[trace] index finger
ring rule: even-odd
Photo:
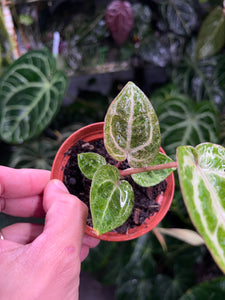
[[[0,166],[0,197],[7,198],[19,198],[33,196],[41,194],[50,179],[50,172],[45,170],[25,169],[15,169],[7,167]]]

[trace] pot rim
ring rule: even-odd
[[[148,218],[140,225],[136,227],[129,229],[126,234],[117,233],[112,231],[98,236],[91,226],[86,225],[85,233],[91,236],[101,240],[110,241],[126,241],[137,238],[150,231],[161,222],[164,217],[168,211],[172,202],[175,188],[174,174],[172,172],[166,179],[167,183],[167,187],[163,195],[159,194],[156,200],[160,205],[160,210],[152,215]],[[63,174],[64,168],[70,156],[67,153],[70,147],[80,140],[89,141],[95,140],[103,138],[103,132],[104,122],[99,122],[88,125],[81,128],[76,131],[66,139],[59,149],[55,157],[52,167],[51,175],[51,179],[58,179],[63,181]],[[165,153],[165,151],[160,147],[161,152]]]

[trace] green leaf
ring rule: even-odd
[[[214,259],[221,269],[225,272],[225,188],[225,149],[221,146],[209,143],[203,143],[194,148],[190,146],[180,146],[177,150],[178,171],[180,183],[185,203],[193,223],[205,241],[206,244]]]
[[[38,135],[42,132],[51,121],[60,107],[63,97],[67,87],[67,78],[62,71],[57,70],[55,58],[47,51],[41,50],[33,51],[27,53],[14,62],[4,75],[0,81],[0,138],[9,143],[21,143]]]
[[[173,81],[179,88],[183,92],[190,96],[198,102],[205,100],[209,100],[215,104],[219,109],[224,106],[225,100],[224,102],[225,96],[224,91],[222,85],[225,85],[224,75],[224,71],[218,75],[218,68],[221,61],[221,56],[214,56],[207,59],[202,60],[198,61],[193,57],[185,56],[183,60],[179,64],[176,68],[173,69],[172,76]],[[190,48],[190,53],[195,52],[195,49]],[[224,55],[222,58],[224,62],[225,60]]]
[[[157,0],[155,1],[161,3],[160,8],[161,8],[161,12],[164,19],[168,24],[170,30],[179,35],[191,35],[192,32],[196,27],[198,21],[198,17],[195,8],[193,0]]]
[[[116,299],[120,300],[135,299],[143,300],[145,299],[149,299],[149,295],[152,295],[154,284],[153,279],[156,273],[157,262],[154,258],[153,253],[154,248],[153,244],[154,240],[151,233],[144,235],[137,239],[133,241],[135,246],[128,262],[120,271],[118,275],[117,284],[118,282],[116,293]]]
[[[141,43],[139,48],[139,52],[142,57],[146,62],[151,63],[160,67],[164,67],[170,64],[176,64],[180,61],[183,56],[183,52],[185,40],[185,38],[181,36],[176,35],[170,32],[166,34],[158,36],[149,36],[144,39]]]
[[[120,93],[111,104],[106,115],[104,131],[104,140],[107,151],[115,160],[122,161],[127,159],[131,167],[141,167],[148,166],[158,154],[161,140],[158,120],[154,110],[149,100],[141,90],[132,82],[128,82]]]
[[[203,59],[207,57],[212,56],[216,54],[222,49],[225,44],[225,15],[222,7],[217,7],[213,10],[212,10],[203,22],[199,31],[197,39],[197,49],[196,47],[197,54],[197,58],[199,59]]]
[[[218,300],[222,300],[224,299],[225,291],[225,277],[220,277],[212,280],[201,283],[198,285],[188,290],[179,300],[196,300],[203,299]]]
[[[209,141],[210,142],[217,143],[219,138],[219,125],[218,116],[214,106],[210,101],[203,101],[197,104],[187,96],[180,93],[174,85],[167,85],[160,89],[151,96],[152,102],[157,112],[161,128],[163,147],[167,154],[171,156],[175,154],[176,148],[180,145],[191,145],[193,146],[200,143]]]
[[[128,182],[123,180],[119,181],[120,177],[120,173],[118,169],[111,165],[107,165],[99,167],[94,175],[91,188],[90,195],[90,204],[93,222],[93,227],[99,235],[112,230],[120,226],[127,220],[131,213],[133,207],[134,201],[134,194],[133,190],[131,186]]]
[[[154,171],[140,173],[131,175],[134,181],[139,185],[144,187],[148,187],[153,186],[161,182],[173,172],[174,168],[168,168],[170,169],[166,169]],[[164,154],[159,152],[153,163],[149,166],[156,165],[164,164],[169,163],[174,161]]]
[[[34,23],[34,19],[29,15],[25,14],[20,14],[19,17],[19,22],[24,25],[27,26],[29,26],[33,24]]]
[[[95,173],[100,166],[106,165],[106,161],[104,157],[96,153],[90,152],[86,152],[88,153],[82,153],[78,154],[78,165],[81,171],[84,175],[86,177],[91,180],[93,177]]]
[[[88,256],[82,264],[82,270],[83,270],[89,273],[94,273],[96,279],[104,284],[108,284],[115,285],[119,275],[129,260],[132,254],[135,243],[136,240],[128,241],[126,243],[110,242],[103,241],[95,248],[91,249]]]
[[[13,147],[13,153],[10,159],[9,166],[13,168],[29,168],[40,169],[51,170],[53,161],[59,147],[59,142],[55,141],[48,138],[41,138],[36,140],[19,145]]]

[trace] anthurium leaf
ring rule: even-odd
[[[221,60],[225,61],[225,58],[220,56],[215,57],[215,56],[203,60],[197,61],[194,57],[186,56],[182,59],[177,67],[173,69],[172,76],[173,81],[179,88],[183,92],[190,96],[198,102],[200,102],[203,100],[209,100],[213,102],[216,106],[220,108],[224,106],[224,101],[225,97],[223,87],[225,84],[224,75],[224,71],[220,72],[219,73],[218,68],[222,62]],[[190,52],[194,52],[196,51],[194,47],[190,47]]]
[[[29,52],[22,56],[11,65],[0,81],[0,138],[5,141],[11,143],[21,143],[40,134],[50,122],[53,118],[58,110],[62,101],[67,85],[68,80],[62,71],[57,70],[56,61],[54,57],[46,50],[38,50]]]
[[[120,173],[118,169],[111,165],[107,165],[99,167],[94,175],[91,188],[90,195],[90,204],[93,222],[93,227],[99,235],[110,231],[123,224],[128,218],[131,213],[133,207],[134,201],[134,194],[133,190],[131,186],[128,182],[123,180],[119,181],[120,177]]]
[[[193,0],[155,0],[155,2],[159,3],[164,20],[166,21],[168,25],[170,30],[179,35],[190,35],[195,28],[197,24],[198,18],[198,16],[195,10],[195,8]]]
[[[212,280],[203,282],[198,285],[193,287],[193,288],[187,290],[187,291],[183,296],[178,299],[181,300],[196,300],[203,299],[218,300],[222,300],[224,299],[225,291],[225,277],[223,276],[224,277],[219,277]]]
[[[221,269],[225,272],[225,245],[224,241],[225,237],[225,171],[225,149],[221,146],[209,143],[203,143],[194,148],[190,146],[180,146],[177,150],[178,172],[182,192],[185,203],[193,223],[205,241],[206,244],[214,259]]]
[[[154,171],[139,173],[131,175],[134,181],[139,185],[144,187],[148,187],[153,186],[161,182],[173,172],[174,168],[168,168],[170,169],[166,169]],[[159,152],[157,156],[152,164],[149,166],[156,165],[164,164],[169,163],[174,161],[166,155],[160,152]]]
[[[214,106],[210,101],[203,101],[197,104],[187,96],[180,93],[174,85],[167,85],[160,89],[151,96],[152,101],[156,110],[159,120],[161,128],[163,147],[168,155],[175,155],[176,148],[180,145],[191,145],[193,146],[200,143],[209,141],[210,142],[217,143],[219,138],[219,119]]]
[[[96,153],[90,152],[86,152],[88,153],[82,153],[78,154],[78,165],[81,171],[84,175],[86,177],[91,180],[93,178],[94,174],[99,167],[105,165],[106,165],[106,161],[104,157]]]
[[[33,141],[27,142],[21,145],[13,146],[13,152],[10,158],[9,166],[13,168],[29,168],[40,169],[51,170],[53,161],[59,147],[59,143],[57,141],[46,138],[40,138]]]
[[[160,67],[164,67],[171,63],[176,65],[180,61],[183,56],[183,52],[185,39],[184,37],[176,35],[173,33],[170,33],[159,36],[155,36],[149,35],[143,41],[140,46],[139,51],[142,57],[146,62],[151,63]]]
[[[210,56],[217,54],[223,47],[225,44],[225,15],[223,11],[223,8],[218,6],[213,10],[212,10],[203,22],[199,31],[197,39],[197,45],[196,49],[197,53],[197,58],[199,59],[203,59]]]
[[[141,90],[132,82],[128,82],[123,89],[111,104],[105,117],[104,134],[104,140],[105,146],[108,152],[115,160],[122,161],[127,159],[131,167],[140,167],[148,166],[158,154],[161,140],[158,120],[154,110],[149,100]]]

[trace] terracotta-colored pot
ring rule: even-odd
[[[97,238],[102,240],[111,241],[125,241],[137,238],[148,232],[154,228],[164,217],[169,209],[173,198],[174,192],[174,176],[172,172],[166,179],[167,183],[167,187],[163,195],[159,195],[156,200],[160,205],[160,210],[149,218],[146,219],[143,224],[134,228],[128,230],[127,234],[121,234],[114,232],[110,232],[97,236],[95,232],[91,227],[87,225],[85,232],[89,235]],[[55,158],[53,163],[51,175],[51,179],[58,179],[63,181],[64,173],[64,168],[70,156],[66,154],[69,148],[75,144],[80,140],[83,140],[88,142],[103,138],[103,130],[104,122],[99,123],[95,123],[82,128],[73,133],[62,145],[58,151]],[[161,152],[165,153],[161,147],[160,149]]]

